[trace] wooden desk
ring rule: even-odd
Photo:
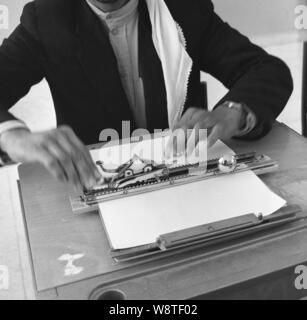
[[[14,258],[13,269],[17,278],[23,276],[27,287],[31,276],[27,262],[29,256],[34,268],[34,282],[39,298],[56,299],[87,299],[96,287],[102,286],[102,291],[121,290],[128,299],[140,298],[149,299],[218,298],[299,298],[307,295],[305,291],[299,291],[294,288],[294,266],[302,264],[307,265],[307,225],[301,222],[272,231],[208,248],[189,252],[175,257],[166,256],[156,261],[143,261],[133,264],[114,265],[107,252],[106,239],[99,217],[95,213],[79,217],[72,215],[67,197],[72,191],[50,179],[44,170],[37,166],[26,166],[26,170],[21,170],[21,181],[31,180],[32,189],[23,190],[27,235],[30,240],[30,255],[26,257],[24,247],[24,234],[18,234],[22,241],[14,240],[19,246],[19,255],[14,248],[7,255]],[[233,141],[228,144],[237,152],[252,150],[266,154],[279,161],[280,169],[277,173],[266,175],[263,180],[277,193],[286,199],[291,204],[297,204],[307,211],[307,141],[283,125],[277,124],[271,134],[262,140],[253,143]],[[6,297],[27,298],[33,297],[33,293],[26,293],[16,286],[16,292],[12,289],[8,291]],[[79,258],[73,263],[77,270],[67,269],[67,262],[62,260],[65,254],[75,255],[80,254]],[[14,207],[15,219],[20,220],[20,209]],[[10,186],[16,192],[12,182]],[[21,268],[15,266],[21,263]]]

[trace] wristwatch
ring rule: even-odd
[[[247,134],[255,128],[257,122],[256,117],[249,109],[245,104],[228,101],[227,101],[223,104],[227,107],[240,113],[241,117],[240,124],[241,124],[239,129],[240,131],[239,136],[241,136]]]

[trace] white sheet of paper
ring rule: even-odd
[[[251,213],[261,213],[266,216],[276,211],[287,203],[267,188],[263,182],[252,172],[244,172],[238,174],[220,177],[170,188],[107,202],[99,204],[101,214],[112,249],[126,249],[147,244],[154,243],[159,235],[181,230],[188,228],[231,218]],[[214,158],[219,157],[226,153],[232,152],[227,146],[219,141],[210,151],[208,158]],[[144,149],[149,146],[145,142]],[[104,154],[100,150],[99,157]],[[99,155],[93,154],[94,159]]]

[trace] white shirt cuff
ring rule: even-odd
[[[1,135],[5,132],[14,129],[23,128],[28,129],[28,128],[25,123],[20,120],[11,120],[1,123],[0,124],[0,141],[1,139]],[[0,144],[0,148],[1,150],[1,146]]]
[[[28,128],[25,123],[19,120],[11,120],[1,123],[0,124],[0,135],[9,130],[20,128],[24,128],[28,129]]]

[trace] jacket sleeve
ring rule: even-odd
[[[212,75],[224,84],[230,90],[220,102],[231,101],[245,104],[256,116],[257,120],[257,127],[244,138],[249,139],[258,138],[266,134],[271,128],[273,123],[285,106],[293,90],[293,84],[291,75],[287,66],[279,59],[270,55],[259,47],[253,44],[244,36],[224,22],[214,11],[212,2],[208,0],[200,0],[202,16],[209,17],[207,21],[201,24],[203,25],[200,54],[201,68],[204,71]]]
[[[21,22],[19,25],[8,38],[4,40],[0,48],[0,124],[6,121],[13,120],[16,118],[8,111],[16,102],[28,93],[31,87],[41,81],[44,77],[44,73],[41,67],[40,58],[41,52],[38,39],[36,37],[35,14],[35,8],[33,3],[28,3],[25,7],[21,18]]]

